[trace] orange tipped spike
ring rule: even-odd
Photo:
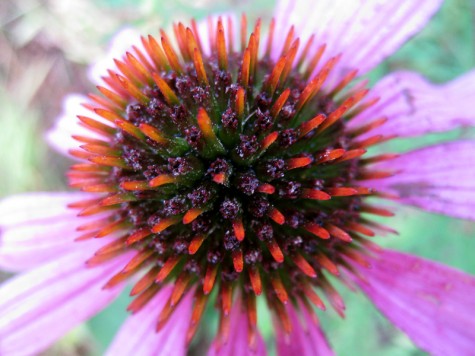
[[[251,33],[248,47],[250,52],[250,61],[249,70],[250,78],[254,78],[254,74],[255,72],[257,59],[258,51],[258,39],[255,33]]]
[[[88,117],[80,115],[77,116],[81,123],[89,129],[95,132],[105,136],[111,136],[115,135],[116,131],[116,129],[115,128]]]
[[[157,42],[153,36],[148,35],[148,43],[142,36],[142,42],[147,51],[155,65],[157,69],[169,70],[170,66],[164,52]]]
[[[132,270],[125,273],[124,272],[120,272],[116,274],[106,282],[106,284],[101,288],[105,289],[109,289],[114,287],[120,284],[126,280],[130,277],[135,273],[138,271],[136,270]]]
[[[294,60],[298,50],[300,42],[301,41],[297,38],[292,45],[286,56],[287,60],[283,71],[280,78],[280,85],[282,86],[286,81],[289,74],[293,67]]]
[[[303,76],[304,78],[308,78],[310,77],[320,61],[326,49],[326,44],[322,44],[317,50],[312,58],[309,63],[305,71]]]
[[[178,98],[174,92],[170,87],[157,73],[153,73],[152,75],[153,79],[157,85],[163,95],[165,99],[169,105],[178,105],[180,102],[179,98]]]
[[[89,158],[89,162],[90,161],[97,164],[102,165],[127,169],[129,168],[125,160],[121,158],[117,157],[100,156],[97,156]]]
[[[267,91],[270,97],[272,97],[273,96],[279,82],[282,73],[287,62],[287,58],[286,56],[282,56],[277,62],[274,67],[266,82]]]
[[[161,186],[167,184],[176,183],[177,181],[177,179],[171,175],[166,174],[162,174],[154,178],[149,182],[149,186],[152,187],[156,187]]]
[[[236,100],[235,104],[236,108],[235,109],[238,117],[241,121],[244,117],[245,101],[245,90],[241,87],[239,87],[236,94]]]
[[[223,312],[225,316],[229,315],[230,309],[231,311],[232,301],[232,285],[233,284],[224,282],[221,286],[220,292],[221,298],[221,304]]]
[[[106,245],[97,250],[95,254],[96,256],[101,255],[107,254],[121,250],[126,248],[125,240],[128,236],[125,236],[119,239],[115,240],[114,240]]]
[[[369,89],[363,89],[347,99],[334,111],[330,114],[325,122],[319,128],[318,132],[321,132],[332,125],[338,120],[350,109],[360,101],[369,91]]]
[[[361,224],[354,222],[349,222],[346,227],[351,231],[363,234],[364,235],[371,237],[375,236],[375,234],[372,230]]]
[[[226,47],[226,43],[224,31],[224,27],[223,27],[221,19],[218,20],[218,21],[216,37],[216,45],[218,56],[218,64],[220,69],[223,70],[227,70],[228,65],[228,61]]]
[[[154,285],[152,285],[141,294],[132,301],[127,308],[127,311],[131,312],[133,314],[137,313],[140,310],[154,297],[161,287],[155,283]]]
[[[266,194],[273,194],[275,191],[275,187],[270,184],[266,183],[262,184],[257,188],[257,190],[258,192]]]
[[[204,108],[200,108],[198,112],[197,118],[197,122],[203,134],[206,139],[215,141],[217,138],[214,132],[212,122],[208,114]]]
[[[289,96],[291,91],[287,87],[287,89],[283,91],[273,105],[270,111],[272,118],[276,118],[279,113],[286,102]]]
[[[241,218],[238,218],[232,223],[233,227],[234,233],[238,241],[240,241],[244,240],[245,236],[245,231],[242,220]]]
[[[310,120],[305,122],[300,125],[299,130],[299,136],[300,138],[304,136],[309,132],[318,127],[326,118],[327,117],[323,114],[319,114]]]
[[[327,200],[331,199],[331,196],[328,194],[320,190],[304,188],[302,191],[302,195],[301,193],[302,198],[308,199],[321,200]]]
[[[101,86],[97,86],[97,88],[101,93],[103,95],[112,102],[116,104],[118,107],[123,108],[127,105],[127,100],[120,95],[113,91],[105,87]]]
[[[265,56],[268,57],[271,55],[272,46],[274,34],[275,26],[275,20],[276,19],[272,18],[269,27],[269,32],[268,32],[266,48],[265,52]]]
[[[148,182],[146,181],[125,181],[127,182],[122,182],[120,185],[123,189],[131,191],[138,191],[149,190],[151,189]]]
[[[313,278],[317,277],[317,274],[315,270],[301,254],[297,254],[292,257],[293,262],[298,266],[300,270],[310,277]]]
[[[334,225],[330,224],[329,223],[326,227],[330,234],[335,237],[343,241],[347,242],[351,242],[352,240],[351,236],[346,232],[340,228]]]
[[[147,106],[150,100],[147,96],[142,93],[140,89],[129,80],[125,77],[122,76],[116,73],[116,77],[121,86],[133,97],[138,101]]]
[[[258,270],[257,267],[250,267],[248,269],[250,281],[254,292],[256,295],[260,295],[262,292],[262,283],[260,275]]]
[[[184,225],[185,224],[188,224],[195,220],[198,216],[202,214],[205,210],[200,208],[193,208],[189,210],[188,210],[184,216],[182,221]]]
[[[146,228],[142,228],[134,232],[128,236],[127,241],[126,240],[127,245],[130,245],[147,237],[151,235],[152,233],[150,229]]]
[[[305,88],[302,92],[296,105],[296,111],[299,112],[310,99],[318,92],[325,81],[329,73],[339,60],[340,56],[336,56],[338,57],[333,57],[326,63],[322,69],[311,81]]]
[[[339,158],[338,157],[338,161],[335,162],[342,162],[346,161],[360,157],[366,153],[366,150],[361,148],[358,148],[358,149],[347,151]]]
[[[382,161],[394,159],[400,156],[399,154],[382,154],[380,155],[379,155],[364,159],[361,162],[364,164],[370,164],[380,162]]]
[[[335,149],[333,150],[326,150],[326,151],[315,156],[316,164],[320,164],[323,163],[337,159],[341,157],[347,152],[343,149]]]
[[[240,34],[241,40],[241,52],[245,52],[244,51],[246,47],[247,33],[247,19],[245,15],[246,14],[242,14],[241,19],[241,24],[240,28],[241,30]]]
[[[338,197],[345,196],[351,196],[356,195],[358,194],[358,190],[355,189],[350,187],[336,187],[332,188],[327,188],[326,190],[330,195],[335,197],[338,196]]]
[[[180,256],[179,256],[173,255],[175,256],[170,256],[161,269],[155,278],[155,282],[159,283],[166,279],[171,272],[173,270],[180,260]]]
[[[251,70],[250,66],[251,58],[251,54],[249,48],[248,48],[244,51],[241,69],[241,76],[240,81],[242,86],[245,88],[248,86],[250,77],[250,70]]]
[[[109,196],[101,201],[100,205],[105,206],[115,205],[120,204],[125,202],[136,201],[137,199],[134,194],[128,193],[120,193]]]
[[[307,231],[311,233],[320,238],[325,239],[329,239],[330,237],[330,233],[325,229],[318,225],[314,223],[307,223],[304,227]]]
[[[285,217],[279,210],[274,207],[273,208],[272,207],[268,213],[268,216],[275,222],[280,225],[284,224],[285,222]]]
[[[330,273],[337,276],[339,275],[339,272],[337,266],[329,259],[327,255],[323,253],[319,253],[316,257],[317,262]]]
[[[129,52],[126,52],[126,56],[128,64],[134,69],[135,73],[139,76],[142,81],[143,82],[147,82],[151,85],[150,74],[149,72],[135,56]]]
[[[162,30],[161,32],[161,41],[163,49],[168,60],[168,62],[175,72],[176,72],[181,75],[183,73],[183,69],[180,63],[177,55],[166,35]]]
[[[133,287],[130,293],[130,296],[134,296],[142,292],[148,288],[154,283],[155,279],[156,276],[159,271],[159,267],[154,267],[149,270]]]
[[[201,290],[197,289],[195,293],[195,302],[193,306],[193,310],[191,320],[191,325],[197,325],[205,308],[207,299],[208,297],[204,295],[201,291]]]
[[[100,144],[87,144],[79,146],[82,148],[82,149],[90,153],[106,156],[113,156],[118,157],[122,155],[122,152],[119,150],[115,150],[110,147]]]
[[[275,131],[271,133],[264,138],[261,143],[261,151],[264,151],[276,141],[278,137],[278,133],[279,132]]]
[[[138,252],[127,264],[123,269],[122,272],[125,273],[134,270],[138,267],[150,257],[154,252],[152,249],[145,249],[145,250]]]
[[[316,307],[324,311],[326,310],[326,308],[321,298],[320,298],[309,284],[304,284],[303,291],[304,293]]]
[[[120,220],[107,225],[98,232],[95,237],[97,238],[101,238],[106,236],[114,232],[122,230],[131,227],[131,223],[129,221],[125,220]]]
[[[168,228],[169,227],[178,223],[181,221],[181,218],[177,216],[173,216],[175,217],[162,218],[157,224],[153,226],[152,231],[152,232],[157,233],[158,233]]]
[[[188,274],[181,274],[177,279],[174,284],[174,287],[172,293],[170,297],[170,302],[171,306],[175,306],[180,300],[188,286],[191,279],[191,276]]]
[[[193,52],[193,60],[195,67],[198,79],[201,83],[205,85],[209,85],[209,82],[207,77],[206,72],[201,54],[197,48],[195,48]]]
[[[275,240],[276,239],[270,239],[266,244],[269,250],[269,251],[276,262],[281,263],[284,261],[284,256],[278,244]]]
[[[189,254],[192,255],[196,253],[198,251],[202,244],[205,239],[205,235],[198,235],[194,237],[190,243],[189,247],[188,248]]]
[[[361,211],[363,212],[381,216],[386,217],[390,217],[394,216],[394,213],[386,209],[378,207],[366,205],[362,205],[364,206],[361,206]]]
[[[139,128],[127,121],[122,119],[114,121],[115,125],[123,131],[134,137],[138,140],[143,141],[145,138],[145,136]]]
[[[144,123],[143,123],[139,125],[140,130],[148,137],[154,141],[160,144],[165,145],[169,143],[169,142],[170,141],[163,137],[162,133],[159,130],[152,126]]]
[[[203,284],[203,292],[206,296],[207,295],[211,292],[214,286],[215,281],[217,274],[218,269],[218,265],[213,265],[209,264],[207,269]]]
[[[304,63],[304,62],[308,57],[308,53],[310,49],[312,46],[315,36],[315,34],[312,34],[309,39],[308,39],[304,48],[301,54],[300,55],[299,59],[297,62],[296,68],[300,71],[301,68]]]
[[[235,271],[239,273],[242,272],[244,264],[243,258],[243,254],[241,249],[239,248],[235,250],[234,250],[232,254],[233,263]]]
[[[349,72],[349,73],[345,75],[342,79],[331,92],[330,96],[331,95],[333,97],[348,85],[356,76],[358,72],[358,70],[356,69],[354,69]]]
[[[298,157],[296,158],[291,158],[286,160],[286,164],[287,170],[290,170],[300,168],[307,166],[313,162],[313,159],[309,157]]]
[[[271,281],[272,286],[275,292],[277,297],[283,304],[287,303],[289,298],[285,288],[279,275],[277,274],[273,274],[270,279]]]

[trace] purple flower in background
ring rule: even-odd
[[[475,142],[467,140],[444,143],[397,155],[389,153],[367,155],[366,149],[396,137],[407,138],[474,124],[475,71],[445,85],[434,86],[414,72],[395,72],[380,80],[370,91],[358,77],[367,73],[421,29],[440,6],[441,1],[375,1],[321,0],[314,2],[281,0],[276,7],[275,18],[268,26],[258,21],[249,32],[246,18],[210,18],[206,24],[174,25],[174,38],[166,34],[138,38],[126,30],[115,41],[113,58],[92,68],[91,74],[101,83],[98,95],[67,97],[64,114],[47,137],[54,147],[76,160],[67,174],[71,186],[82,192],[28,193],[0,201],[0,267],[21,273],[0,286],[0,355],[19,355],[40,353],[63,334],[108,306],[131,283],[130,314],[107,351],[108,355],[184,355],[198,328],[205,308],[215,306],[220,322],[209,355],[267,354],[257,326],[256,298],[265,298],[274,320],[278,355],[332,355],[313,308],[327,309],[322,297],[343,317],[346,304],[333,286],[336,280],[361,291],[419,347],[435,355],[469,355],[474,347],[475,279],[467,274],[421,258],[378,247],[368,238],[395,231],[374,221],[371,216],[393,216],[391,211],[373,202],[384,199],[459,218],[475,220]]]

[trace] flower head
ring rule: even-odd
[[[77,115],[82,129],[71,134],[81,147],[70,149],[69,154],[79,160],[68,172],[70,186],[84,191],[79,200],[66,199],[70,209],[77,209],[77,234],[52,249],[67,251],[62,259],[34,272],[45,277],[64,262],[71,276],[77,269],[80,275],[70,288],[78,290],[87,285],[98,299],[89,302],[99,308],[120,292],[125,281],[133,281],[129,312],[140,314],[127,321],[109,352],[135,352],[126,336],[137,328],[144,337],[143,354],[154,354],[158,346],[164,355],[175,345],[182,354],[198,329],[205,309],[214,301],[221,321],[210,354],[227,354],[232,343],[260,354],[266,352],[257,328],[256,297],[264,298],[275,319],[280,354],[331,352],[314,314],[314,307],[326,310],[322,297],[343,317],[346,304],[333,285],[337,279],[351,287],[357,285],[421,346],[435,352],[464,349],[470,344],[468,331],[458,331],[450,347],[430,345],[429,338],[412,325],[418,311],[404,319],[397,313],[410,304],[402,291],[388,297],[391,283],[399,283],[403,274],[410,294],[418,290],[445,306],[448,300],[433,289],[445,280],[433,275],[421,260],[381,249],[368,238],[393,230],[372,220],[372,216],[392,217],[392,211],[374,204],[369,198],[397,200],[447,214],[455,199],[440,205],[426,203],[431,196],[454,184],[455,167],[448,175],[423,175],[445,167],[423,161],[440,150],[470,156],[473,141],[423,149],[400,156],[389,153],[367,156],[367,148],[408,133],[405,121],[410,113],[394,114],[394,110],[411,110],[416,116],[432,105],[416,96],[425,85],[436,103],[439,92],[417,77],[401,74],[384,80],[371,92],[358,77],[387,54],[390,39],[400,44],[401,38],[382,34],[352,57],[353,38],[370,30],[361,28],[338,40],[352,12],[343,12],[344,21],[325,28],[321,36],[305,33],[302,20],[286,27],[282,10],[267,27],[258,21],[249,33],[245,15],[239,23],[232,17],[209,18],[207,31],[199,31],[197,23],[174,25],[174,38],[162,30],[159,37],[141,37],[141,42],[119,58],[103,78],[104,84],[83,104],[89,113]],[[454,127],[461,121],[441,118],[432,112],[430,123],[421,122],[410,134]],[[11,313],[5,319],[17,326],[4,328],[9,352],[15,350],[16,330],[28,316]],[[474,290],[474,279],[449,271],[456,302],[461,302],[460,289]],[[410,15],[413,7],[408,1],[395,18],[425,22]],[[306,9],[306,2],[279,4],[294,14]],[[437,7],[436,2],[421,2],[421,10],[427,18]],[[20,292],[8,296],[4,304],[18,306],[24,296]],[[450,215],[473,218],[473,214],[463,208],[451,211]],[[55,301],[70,305],[67,292],[58,291]],[[418,301],[427,314],[439,312],[433,306]],[[364,12],[365,6],[354,1],[351,10]],[[449,327],[455,326],[458,315],[449,315]],[[36,284],[36,297],[41,301],[41,283]],[[388,14],[395,2],[387,1],[384,9]],[[407,27],[402,37],[410,36],[416,29]],[[430,320],[423,319],[420,327],[430,328]],[[92,310],[87,309],[76,321],[86,318]],[[461,87],[454,83],[450,96]],[[445,269],[434,264],[433,271]],[[46,345],[54,336],[40,342]],[[60,212],[71,219],[71,212]],[[463,122],[473,124],[472,117]]]
[[[257,22],[248,40],[245,16],[240,26],[241,50],[235,51],[231,18],[211,21],[208,33],[210,52],[204,51],[197,31],[180,23],[175,26],[177,53],[166,33],[162,31],[160,45],[152,35],[141,40],[146,51],[127,52],[122,60],[115,60],[119,72],[110,70],[104,80],[110,87],[98,87],[103,96],[92,96],[94,102],[87,107],[104,120],[80,116],[83,125],[101,135],[102,139],[74,136],[81,144],[81,150],[69,151],[72,155],[87,162],[74,165],[69,172],[70,184],[87,192],[98,193],[98,198],[73,204],[81,209],[79,216],[102,215],[98,221],[80,226],[84,233],[79,239],[101,238],[120,230],[126,230],[123,236],[100,249],[87,263],[92,266],[129,251],[136,254],[105,286],[112,287],[138,272],[146,270],[146,275],[134,285],[131,294],[136,297],[128,309],[137,312],[165,285],[174,284],[169,300],[159,317],[158,328],[163,327],[176,306],[189,289],[195,289],[194,314],[188,337],[192,338],[211,291],[218,289],[221,320],[227,320],[235,294],[242,294],[252,331],[256,328],[256,296],[263,294],[285,330],[290,333],[291,324],[284,307],[290,301],[326,308],[314,288],[321,290],[342,316],[344,304],[321,269],[339,276],[338,265],[348,266],[348,259],[364,263],[363,255],[375,247],[364,236],[374,236],[370,222],[360,214],[392,215],[389,211],[364,203],[362,198],[373,194],[372,189],[361,186],[360,180],[391,176],[393,172],[370,170],[369,163],[391,159],[392,154],[362,159],[367,147],[389,138],[382,135],[360,138],[386,121],[383,117],[349,131],[345,122],[378,102],[377,98],[363,100],[369,91],[362,85],[346,88],[357,73],[352,70],[333,86],[322,88],[340,56],[331,57],[317,70],[326,45],[317,45],[316,53],[308,53],[314,42],[314,36],[305,43],[303,52],[297,57],[300,42],[291,28],[276,60],[272,60],[274,29],[272,23],[267,38],[260,35],[262,22]],[[226,335],[230,324],[222,322],[220,333]],[[228,31],[224,30],[223,21],[228,21]]]

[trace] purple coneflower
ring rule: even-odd
[[[257,21],[250,32],[244,15],[239,23],[230,16],[209,20],[205,30],[194,22],[174,25],[174,38],[162,31],[158,37],[143,37],[109,69],[97,94],[91,94],[78,114],[79,126],[70,115],[63,118],[49,136],[55,145],[78,160],[67,173],[71,185],[82,193],[34,193],[8,198],[1,203],[0,265],[23,273],[6,282],[0,289],[0,354],[5,355],[34,354],[44,349],[65,332],[104,308],[123,290],[127,281],[132,283],[130,315],[107,352],[111,355],[183,355],[199,326],[205,308],[214,306],[220,318],[210,355],[266,353],[257,325],[256,298],[264,298],[275,320],[276,345],[280,355],[327,355],[332,353],[313,310],[326,308],[323,298],[342,316],[346,306],[334,286],[335,280],[362,290],[375,305],[422,349],[437,355],[469,355],[475,346],[475,326],[473,321],[475,278],[433,262],[378,247],[369,238],[394,230],[374,221],[371,216],[392,216],[392,211],[372,203],[378,199],[396,201],[458,218],[474,219],[475,141],[459,141],[441,144],[398,155],[388,153],[367,156],[367,148],[391,139],[447,130],[475,123],[470,102],[475,95],[475,72],[444,86],[433,86],[415,73],[401,72],[389,75],[370,90],[356,77],[365,74],[419,30],[437,10],[441,1],[281,1],[269,26]],[[70,135],[80,146],[71,145]]]

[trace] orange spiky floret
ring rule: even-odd
[[[219,294],[220,334],[225,342],[230,332],[228,318],[235,293],[240,293],[248,316],[250,345],[256,344],[256,296],[264,294],[287,334],[292,326],[284,305],[290,302],[309,307],[310,302],[321,309],[326,309],[317,291],[322,292],[341,316],[344,311],[344,303],[322,270],[340,278],[339,269],[348,259],[367,267],[366,252],[378,248],[365,238],[384,228],[362,217],[361,213],[392,217],[391,211],[360,202],[364,196],[383,196],[359,184],[359,180],[384,178],[396,172],[372,170],[372,163],[393,159],[395,154],[362,159],[367,148],[393,138],[379,135],[365,135],[387,122],[383,117],[352,129],[345,127],[348,121],[377,102],[377,98],[365,99],[368,91],[363,85],[347,86],[356,78],[357,70],[350,72],[329,89],[326,82],[341,56],[325,56],[326,45],[316,43],[316,36],[310,37],[299,54],[300,39],[292,26],[284,38],[276,38],[275,21],[271,21],[267,39],[261,37],[261,21],[247,34],[247,20],[244,15],[241,20],[239,52],[235,47],[232,19],[208,20],[209,43],[204,47],[195,21],[188,27],[181,23],[174,25],[175,42],[162,30],[158,42],[153,36],[141,37],[144,52],[135,47],[115,61],[118,71],[109,70],[102,86],[98,86],[99,95],[91,94],[92,103],[84,105],[95,117],[79,117],[81,124],[103,137],[74,136],[82,145],[70,154],[87,162],[74,165],[68,175],[71,186],[99,194],[98,198],[73,204],[83,217],[98,214],[100,219],[81,226],[79,240],[121,235],[101,249],[87,262],[91,267],[131,250],[137,251],[130,261],[108,281],[105,287],[110,288],[145,270],[130,292],[135,298],[128,308],[133,313],[139,311],[168,283],[173,283],[170,298],[158,318],[157,329],[162,328],[186,294],[194,290],[192,321],[186,335],[188,343],[195,334],[211,293],[217,289]]]

